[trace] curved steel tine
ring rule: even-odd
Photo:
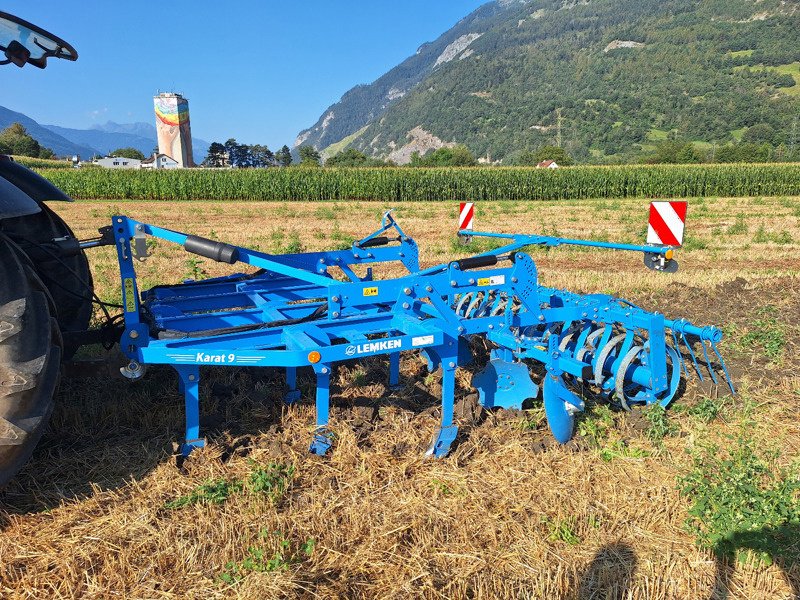
[[[718,384],[718,381],[708,355],[704,340],[700,339],[701,346],[702,348],[706,363],[706,366],[709,373],[714,384]]]
[[[718,358],[721,367],[725,376],[727,383],[733,394],[736,394],[735,388],[733,384],[724,360],[713,342],[710,342],[711,347],[714,352]]]
[[[505,309],[505,305],[507,302],[507,297],[502,293],[498,293],[489,313],[491,316],[495,316]]]
[[[693,351],[689,342],[686,337],[687,334],[681,333],[681,337],[689,353],[695,368],[695,370],[701,382],[705,380],[700,369],[695,355]]]
[[[673,339],[674,344],[677,356],[679,357],[680,366],[682,369],[686,377],[688,377],[688,370],[685,363],[682,353],[680,350],[680,344],[677,336],[674,330],[670,330],[671,335]]]

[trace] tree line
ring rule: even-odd
[[[286,145],[276,152],[271,151],[267,145],[255,144],[251,145],[240,143],[234,138],[230,138],[225,143],[215,142],[210,144],[207,155],[201,166],[212,168],[234,167],[239,168],[251,168],[286,167],[292,164],[293,160],[290,148]]]
[[[40,145],[39,142],[29,135],[24,126],[19,123],[14,123],[0,133],[0,154],[11,154],[22,156],[37,158],[49,159],[54,157],[54,152],[50,149]]]

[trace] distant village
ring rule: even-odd
[[[154,153],[151,157],[143,159],[110,156],[93,159],[90,164],[106,168],[121,169],[172,169],[183,168],[178,162],[167,154],[159,153]],[[78,161],[73,161],[78,165],[83,164]]]

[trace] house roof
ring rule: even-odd
[[[164,157],[177,163],[177,161],[168,155],[161,153],[160,153],[155,156],[152,156],[145,159],[140,162],[145,163],[149,163],[147,164],[154,162],[155,158],[159,158]]]
[[[94,159],[95,162],[104,161],[136,161],[141,162],[140,159],[124,157],[116,156],[107,156],[103,157],[99,157]]]
[[[537,167],[545,167],[545,168],[556,164],[554,160],[549,159],[541,162],[537,164]]]

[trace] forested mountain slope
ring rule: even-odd
[[[435,41],[372,84],[354,88],[324,113],[314,127],[301,133],[297,142],[338,150],[350,145],[369,154],[405,162],[412,150],[423,151],[445,144],[466,144],[475,155],[492,161],[513,159],[515,153],[549,144],[561,145],[581,161],[639,155],[653,143],[668,137],[707,144],[720,144],[741,139],[778,146],[800,146],[800,2],[796,0],[548,0],[509,0],[485,4]]]

